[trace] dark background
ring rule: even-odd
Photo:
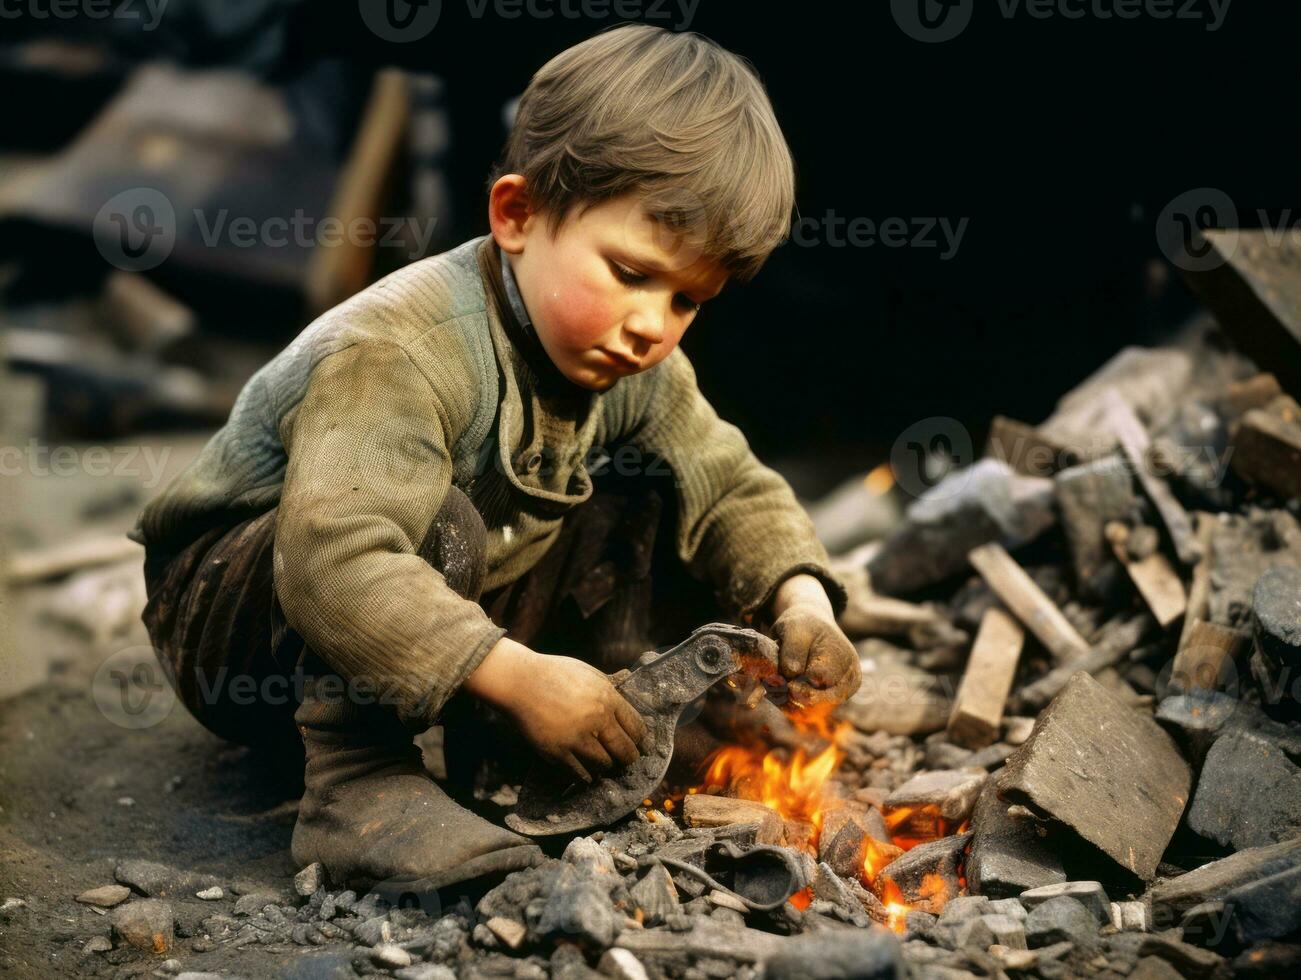
[[[816,451],[846,473],[878,462],[902,427],[925,416],[960,418],[979,438],[996,412],[1037,423],[1061,394],[1125,344],[1160,342],[1196,308],[1161,254],[1153,224],[1167,202],[1191,188],[1216,187],[1234,199],[1243,225],[1256,225],[1258,208],[1279,218],[1295,190],[1296,163],[1286,149],[1295,126],[1295,20],[1285,5],[1235,0],[1219,32],[1207,32],[1206,21],[1002,18],[993,0],[978,0],[973,24],[954,41],[927,46],[897,28],[887,3],[769,5],[701,0],[691,27],[752,61],[764,79],[797,162],[799,212],[808,216],[969,219],[958,256],[941,262],[938,249],[784,245],[751,285],[730,289],[706,310],[684,343],[714,404],[769,458]],[[254,4],[218,43],[211,38],[208,4],[173,0],[163,31],[120,38],[124,58],[170,57],[193,65],[240,62],[270,77],[294,78],[326,60],[343,63],[359,84],[338,94],[342,113],[376,66],[394,64],[443,76],[452,126],[451,176],[458,239],[486,232],[484,180],[502,142],[501,107],[548,57],[617,20],[471,18],[464,1],[446,0],[437,29],[416,44],[386,44],[365,28],[354,4]],[[11,107],[34,126],[47,125],[38,104]],[[0,29],[45,30],[30,21]]]

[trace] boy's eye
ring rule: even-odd
[[[611,265],[619,279],[628,284],[637,284],[646,281],[648,276],[631,269],[617,262],[612,261]]]

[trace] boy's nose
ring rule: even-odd
[[[652,345],[661,343],[665,336],[664,319],[662,315],[650,310],[639,310],[630,315],[625,322],[626,329],[636,337]]]

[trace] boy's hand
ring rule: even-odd
[[[861,667],[857,651],[836,623],[830,603],[820,582],[811,575],[795,575],[781,584],[771,606],[776,616],[770,632],[779,645],[779,670],[788,681],[792,703],[800,706],[823,702],[841,703],[854,694],[861,684]]]
[[[602,771],[636,762],[647,730],[640,714],[615,689],[609,677],[594,667],[574,658],[540,654],[504,638],[485,659],[480,668],[467,683],[472,693],[482,696],[506,713],[541,755],[572,770],[582,781],[592,782],[592,771]]]

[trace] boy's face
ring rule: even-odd
[[[629,194],[572,214],[553,235],[544,214],[528,211],[526,201],[513,199],[524,193],[522,176],[506,175],[493,188],[490,210],[494,237],[507,254],[536,333],[550,359],[569,380],[590,390],[606,390],[622,376],[640,373],[660,362],[674,350],[703,303],[720,293],[728,272],[644,212],[639,195]]]

